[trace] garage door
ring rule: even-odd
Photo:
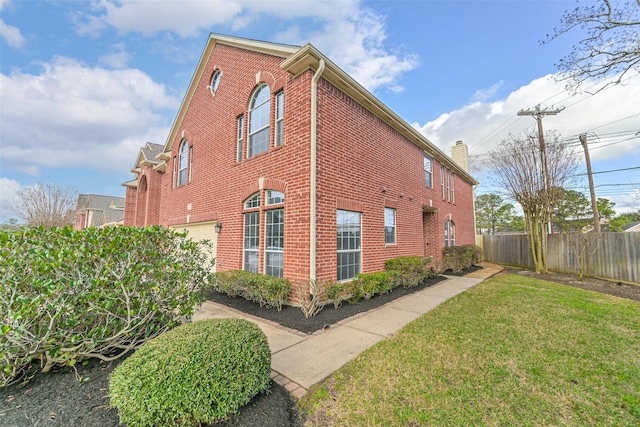
[[[180,231],[187,231],[189,237],[195,241],[208,240],[212,243],[213,248],[212,256],[217,257],[217,234],[215,231],[215,227],[216,221],[211,222],[208,222],[189,224],[171,226],[170,228]]]

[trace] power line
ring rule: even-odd
[[[624,168],[611,170],[603,171],[593,172],[594,176],[596,174],[600,174],[617,172],[631,170],[640,169],[640,165],[636,167]],[[589,175],[586,173],[581,173],[583,174],[578,174],[572,175],[572,177],[583,176]]]

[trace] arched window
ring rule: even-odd
[[[277,208],[284,203],[284,193],[274,190],[265,190],[265,200],[261,205],[261,192],[255,193],[244,201],[244,233],[243,256],[243,270],[258,273],[260,269],[260,253],[264,252],[262,271],[266,274],[277,277],[283,277],[284,257],[284,207]],[[260,237],[260,221],[264,221],[264,242]]]
[[[270,132],[270,104],[271,96],[269,86],[262,84],[254,92],[251,98],[249,106],[249,131],[248,140],[247,157],[251,157],[268,150],[269,146]]]
[[[189,163],[189,153],[188,140],[183,140],[179,149],[177,179],[177,184],[178,186],[186,184],[187,180],[187,171]]]

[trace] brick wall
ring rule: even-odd
[[[137,200],[137,190],[134,188],[126,187],[125,200],[125,205],[124,226],[135,226],[135,220]]]
[[[450,214],[457,227],[456,245],[474,243],[472,188],[459,177],[455,177],[455,204],[442,199],[440,183],[440,163],[433,159],[433,187],[424,187],[423,151],[381,120],[324,79],[319,86],[318,146],[318,279],[336,279],[336,209],[354,210],[362,212],[362,270],[366,272],[382,270],[386,259],[404,255],[427,255],[440,258],[444,240],[444,222]],[[396,208],[396,244],[386,245],[384,237],[384,206]],[[431,209],[433,213],[422,213]]]
[[[137,191],[137,206],[135,218],[127,212],[124,222],[138,225],[158,223],[169,226],[215,220],[223,224],[223,230],[217,237],[217,271],[241,269],[243,261],[243,201],[256,192],[261,192],[264,204],[264,191],[270,189],[285,192],[285,228],[284,273],[295,284],[291,296],[308,294],[309,265],[310,183],[310,91],[312,72],[307,71],[294,78],[280,69],[281,58],[218,44],[214,47],[182,121],[178,123],[177,136],[171,143],[171,158],[163,175],[148,168],[138,179],[147,179],[147,189],[127,189],[127,207]],[[444,239],[444,221],[450,214],[457,227],[456,244],[474,243],[471,186],[455,177],[456,204],[442,200],[440,185],[439,162],[433,159],[433,187],[424,187],[423,151],[329,83],[321,78],[318,91],[317,278],[336,280],[336,209],[362,211],[362,246],[364,272],[382,270],[385,259],[406,255],[429,255],[440,258]],[[258,82],[266,82],[271,88],[271,133],[270,150],[248,159],[236,162],[236,146],[237,116],[245,114],[244,153],[246,158],[249,99]],[[174,161],[183,137],[193,150],[191,181],[174,188],[173,181]],[[274,148],[275,92],[284,90],[284,145]],[[384,206],[396,208],[396,244],[386,245],[384,241]],[[259,271],[264,265],[265,207],[261,207]],[[213,96],[207,86],[215,69],[223,72],[217,92]]]
[[[280,58],[218,44],[214,47],[179,130],[162,182],[159,222],[165,225],[175,225],[207,220],[216,220],[223,224],[223,230],[217,237],[217,271],[243,268],[243,201],[255,192],[273,189],[285,192],[285,226],[284,275],[294,281],[308,281],[309,273],[309,171],[310,111],[309,96],[311,72],[307,72],[294,78],[280,69]],[[269,151],[236,163],[236,144],[237,116],[245,114],[244,149],[245,158],[248,127],[247,117],[250,97],[256,87],[256,79],[269,84],[271,91],[271,138]],[[192,182],[172,189],[173,159],[177,154],[183,135],[193,147],[193,161]],[[273,126],[275,114],[275,92],[284,89],[284,145],[274,148],[273,137]],[[223,73],[218,89],[213,97],[207,86],[215,68]],[[262,247],[264,247],[264,207],[261,211],[260,234]],[[264,264],[264,251],[260,251],[260,272]]]

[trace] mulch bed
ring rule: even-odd
[[[439,276],[430,279],[411,289],[397,288],[391,292],[381,295],[376,295],[367,300],[363,300],[356,304],[350,304],[346,301],[336,310],[332,304],[327,304],[315,317],[305,318],[301,308],[285,305],[280,312],[274,308],[264,308],[255,303],[240,297],[234,297],[214,291],[208,291],[205,295],[208,300],[212,301],[251,315],[275,322],[285,327],[309,334],[322,329],[330,328],[339,322],[357,314],[379,307],[400,297],[414,293],[445,280],[445,277]]]
[[[525,275],[548,281],[578,288],[602,293],[633,300],[640,301],[640,285],[636,285],[594,278],[588,277],[584,277],[581,281],[578,276],[573,274],[553,272],[543,273],[536,273],[530,270],[513,268],[510,267],[505,269],[504,273],[508,273]]]
[[[122,360],[106,363],[91,359],[86,366],[77,367],[77,372],[67,366],[46,374],[38,374],[26,385],[16,384],[0,389],[0,425],[5,427],[50,426],[115,427],[120,425],[116,409],[108,407],[108,375]],[[309,333],[334,324],[355,314],[378,307],[394,299],[419,290],[419,288],[410,290],[397,289],[388,294],[371,298],[353,306],[345,302],[338,311],[331,306],[326,307],[315,318],[305,319],[300,308],[286,306],[282,311],[268,310],[238,298],[225,299],[211,295],[219,302],[250,314],[280,323],[286,327]],[[257,396],[236,415],[218,426],[248,427],[277,426],[300,426],[294,401],[286,390],[273,382],[270,390]],[[533,276],[542,279],[640,301],[640,286],[621,284],[591,278],[580,281],[573,275],[554,273],[538,275],[527,270],[507,269],[506,272]]]
[[[77,371],[69,367],[55,369],[48,373],[35,375],[25,386],[18,383],[0,389],[0,426],[7,427],[44,426],[120,427],[117,410],[108,406],[108,376],[123,359],[107,363],[93,359],[85,366],[77,366]],[[446,279],[440,276],[412,289],[399,288],[385,295],[373,297],[358,304],[345,303],[337,310],[331,305],[327,306],[315,317],[306,319],[299,307],[286,306],[280,311],[262,308],[257,304],[246,300],[212,292],[207,295],[212,300],[253,315],[277,322],[286,327],[309,333],[319,330],[359,313],[379,307],[393,300],[439,282]],[[255,397],[251,402],[241,409],[240,414],[215,426],[234,427],[269,427],[300,426],[294,400],[286,390],[273,381],[268,391]]]

